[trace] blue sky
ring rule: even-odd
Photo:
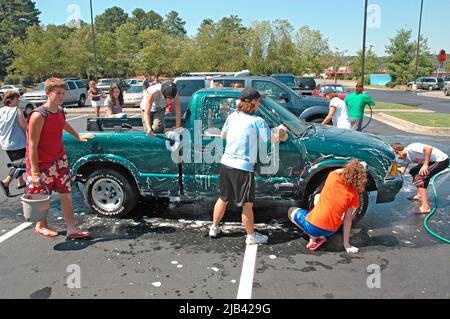
[[[148,0],[93,0],[94,14],[101,14],[107,7],[118,6],[130,14],[134,8],[142,8],[147,11],[154,10],[164,17],[171,9],[179,12],[181,18],[187,22],[186,27],[189,35],[194,35],[199,25],[203,19],[210,18],[216,21],[224,16],[237,15],[243,20],[245,26],[249,26],[253,20],[266,20],[285,19],[289,20],[296,30],[304,25],[321,31],[323,35],[329,39],[330,47],[345,50],[352,55],[361,48],[362,36],[363,8],[364,0],[275,0],[207,0],[162,0],[158,1]],[[369,26],[367,36],[367,45],[372,44],[377,55],[384,55],[384,49],[389,39],[395,35],[396,31],[402,27],[413,30],[413,38],[417,39],[417,34],[420,0],[368,0],[371,7],[369,14]],[[450,0],[424,0],[424,10],[422,26],[422,33],[427,37],[432,53],[437,53],[441,48],[450,53],[450,35],[448,31],[448,19],[450,11]],[[43,24],[63,24],[78,13],[82,20],[90,22],[89,0],[35,0],[37,7],[42,12],[40,19]]]

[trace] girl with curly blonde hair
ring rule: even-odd
[[[319,249],[322,245],[326,243],[326,237],[330,237],[344,224],[344,247],[348,253],[354,253],[358,252],[358,248],[354,247],[350,244],[350,232],[352,225],[352,218],[355,212],[360,206],[360,193],[364,192],[367,181],[367,174],[363,165],[356,160],[351,160],[343,169],[339,169],[331,172],[327,178],[319,199],[312,211],[294,207],[289,209],[288,218],[297,226],[310,236],[310,240],[307,246],[308,249],[313,251]]]

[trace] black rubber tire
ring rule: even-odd
[[[86,99],[85,95],[81,95],[78,102],[78,107],[84,107],[86,103]]]
[[[85,198],[88,205],[92,210],[92,211],[101,216],[119,218],[128,215],[137,205],[140,196],[136,185],[134,181],[130,180],[130,178],[117,171],[110,169],[102,169],[92,172],[87,179],[85,186]],[[93,198],[93,187],[96,181],[101,179],[105,179],[114,181],[120,186],[123,194],[123,200],[120,206],[113,210],[107,210],[96,203]]]
[[[360,201],[361,205],[359,209],[357,209],[354,215],[353,220],[353,224],[357,223],[363,218],[367,211],[369,202],[368,193],[369,192],[365,191],[364,192],[360,194]],[[310,211],[314,208],[314,197],[321,192],[324,186],[327,175],[325,178],[314,186],[309,194],[307,200],[307,204]]]

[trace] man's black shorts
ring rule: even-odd
[[[424,164],[420,164],[414,167],[410,170],[410,174],[412,175],[413,179],[413,184],[418,187],[420,187],[427,188],[432,177],[444,170],[449,166],[449,159],[447,158],[446,160],[439,162],[433,162],[429,164],[429,172],[427,175],[421,176],[420,174],[420,170]]]
[[[249,172],[229,167],[225,165],[221,164],[220,171],[220,197],[223,201],[227,202],[231,201],[235,202],[236,206],[243,207],[245,203],[253,203],[255,196],[255,176],[253,172]]]

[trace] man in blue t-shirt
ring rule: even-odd
[[[209,236],[213,237],[217,237],[221,232],[219,225],[225,213],[229,201],[235,202],[238,207],[243,207],[242,220],[247,233],[246,244],[261,244],[267,242],[268,237],[254,231],[254,224],[253,205],[255,194],[255,181],[254,168],[257,158],[259,141],[265,142],[278,143],[279,140],[285,140],[287,136],[287,131],[279,126],[274,134],[272,134],[266,122],[260,117],[255,115],[258,110],[261,96],[259,92],[252,88],[246,88],[241,92],[240,101],[237,112],[232,113],[227,119],[221,133],[221,137],[227,140],[225,152],[221,160],[220,177],[220,195],[214,209],[213,224],[210,229]]]

